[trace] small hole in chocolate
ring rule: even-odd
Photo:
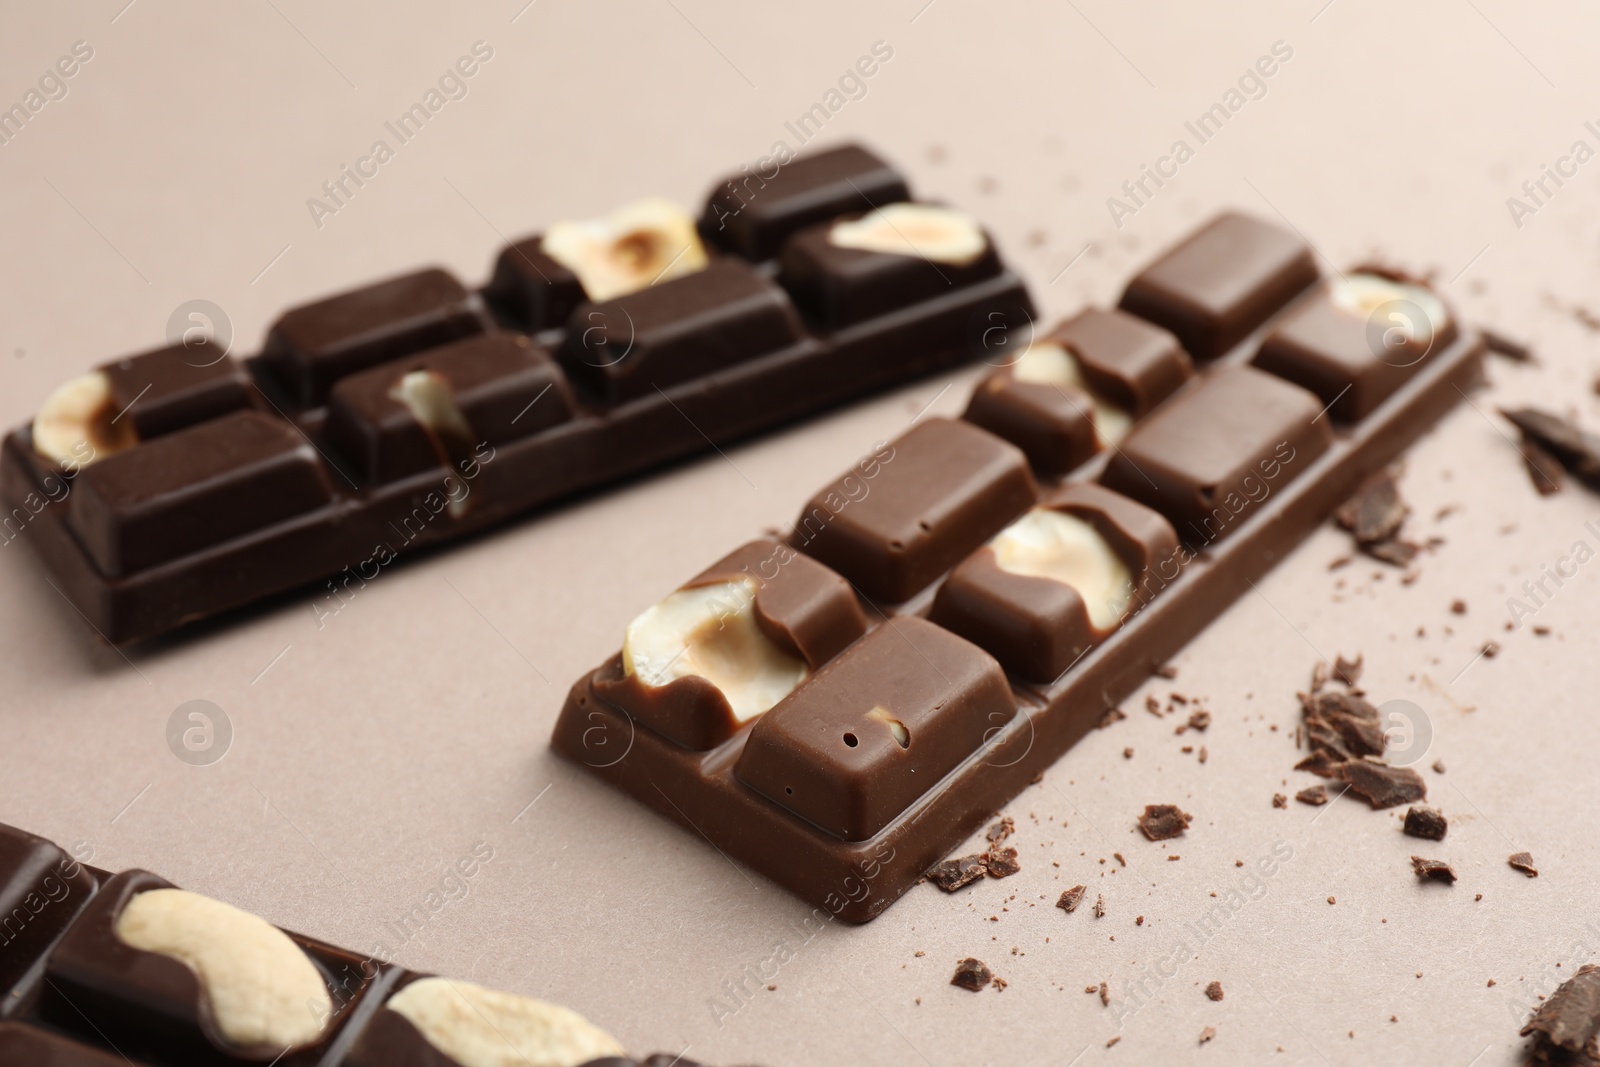
[[[844,733],[843,738],[844,742],[847,746],[853,748],[858,746],[858,739],[854,733]]]
[[[792,795],[794,791],[792,787],[787,787],[786,785],[785,790],[786,795]]]

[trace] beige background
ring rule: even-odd
[[[664,1049],[715,1062],[1062,1063],[1074,1062],[1513,1063],[1525,1007],[1599,947],[1594,756],[1593,657],[1600,564],[1586,566],[1532,619],[1553,633],[1503,632],[1509,594],[1583,538],[1600,508],[1584,490],[1536,499],[1492,409],[1527,399],[1600,421],[1595,338],[1565,309],[1595,289],[1597,162],[1516,227],[1505,201],[1600,119],[1595,13],[1493,0],[1236,3],[816,3],[792,7],[672,0],[393,6],[100,0],[10,7],[0,37],[0,102],[9,104],[78,39],[95,56],[0,154],[0,424],[22,423],[56,382],[97,362],[161,342],[172,309],[197,297],[225,307],[244,352],[288,304],[430,261],[480,281],[502,239],[655,192],[695,205],[718,174],[760,156],[879,39],[894,56],[828,124],[824,138],[863,137],[907,170],[920,194],[966,205],[987,221],[1051,318],[1115,296],[1133,267],[1223,204],[1289,221],[1341,266],[1374,253],[1432,270],[1464,313],[1536,341],[1539,367],[1492,362],[1491,384],[1406,457],[1413,534],[1444,538],[1411,585],[1365,561],[1330,574],[1348,539],[1326,528],[1182,654],[1178,681],[1146,688],[1204,697],[1217,721],[1198,739],[1127,704],[1129,720],[1087,739],[1011,806],[1024,872],[950,898],[922,885],[870,926],[796,933],[804,905],[550,755],[546,740],[567,684],[612,651],[635,612],[741,540],[788,521],[811,491],[921,409],[958,413],[974,375],[935,379],[577,504],[383,575],[319,630],[307,596],[125,656],[102,645],[43,579],[25,537],[0,550],[0,818],[89,850],[101,866],[143,866],[302,931],[363,949],[397,943],[385,925],[423,903],[453,862],[484,841],[495,857],[396,954],[400,962],[571,1003],[638,1051]],[[1431,720],[1430,796],[1453,820],[1442,845],[1402,838],[1396,817],[1352,803],[1274,810],[1270,797],[1312,783],[1291,771],[1295,697],[1318,654],[1365,652],[1373,697],[1414,700]],[[495,51],[468,87],[320,230],[304,204],[479,39]],[[1281,39],[1294,57],[1120,230],[1105,203]],[[163,739],[169,714],[196,697],[225,708],[236,734],[225,759],[200,769],[176,760]],[[1189,930],[1278,841],[1293,856],[1203,943]],[[1177,802],[1198,818],[1183,841],[1152,846],[1131,830],[1149,802]],[[1187,938],[1146,1007],[1121,1019],[1083,988],[1106,980],[1118,1005]],[[1010,986],[973,995],[946,984],[957,958],[986,959]],[[1413,850],[1450,859],[1462,877],[1454,888],[1416,885],[1406,862]],[[1105,919],[1047,906],[1078,881],[1107,897]],[[776,977],[734,1000],[722,985],[761,968],[786,939]],[[1543,873],[1528,881],[1504,861],[1528,848]],[[1489,637],[1504,651],[1472,662]],[[1206,765],[1179,748],[1206,743]]]

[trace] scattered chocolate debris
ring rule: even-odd
[[[1331,768],[1359,757],[1383,755],[1385,738],[1378,709],[1362,697],[1348,692],[1326,690],[1302,699],[1309,747],[1313,756],[1321,754],[1330,758],[1326,761],[1306,760],[1304,768],[1325,777],[1336,777]]]
[[[1134,750],[1132,747],[1128,747],[1123,750],[1123,756],[1125,759],[1129,759],[1133,758]]]
[[[998,991],[1003,991],[1009,984],[1006,980],[998,976],[994,976],[991,982],[992,986]]]
[[[1327,899],[1327,903],[1330,905],[1336,905],[1336,898],[1330,895]]]
[[[1204,731],[1211,723],[1212,717],[1209,712],[1202,710],[1198,710],[1191,713],[1188,720],[1187,724],[1189,728],[1199,731]]]
[[[1496,642],[1491,640],[1485,642],[1481,649],[1481,654],[1484,659],[1492,659],[1498,655],[1501,646]]]
[[[1326,685],[1330,676],[1329,664],[1319,659],[1313,668],[1310,685],[1310,691],[1314,694],[1319,693]]]
[[[1109,994],[1109,984],[1103,981],[1098,986],[1098,993],[1103,1006],[1109,1006],[1110,999]]]
[[[1199,1044],[1203,1045],[1214,1039],[1216,1035],[1215,1027],[1207,1026],[1202,1031],[1199,1038]]]
[[[1519,852],[1510,856],[1508,862],[1511,867],[1524,873],[1530,878],[1537,877],[1539,873],[1534,864],[1531,854],[1527,852]]]
[[[1426,798],[1426,786],[1420,776],[1409,767],[1396,767],[1367,760],[1353,760],[1340,765],[1336,777],[1350,786],[1351,790],[1365,799],[1374,810],[1383,809],[1417,801]]]
[[[1009,848],[1002,849],[991,849],[986,858],[987,873],[990,877],[998,879],[1008,877],[1017,873],[1021,870],[1017,848]]]
[[[986,839],[993,844],[1000,844],[1014,833],[1014,821],[1010,816],[1006,816],[994,824],[986,831]]]
[[[1549,496],[1560,492],[1564,485],[1564,471],[1558,459],[1535,442],[1524,437],[1520,447],[1525,468],[1536,491],[1541,496]]]
[[[1403,831],[1408,836],[1436,841],[1443,840],[1446,835],[1448,824],[1444,815],[1436,809],[1424,806],[1416,806],[1408,809],[1404,818]]]
[[[1118,862],[1120,866],[1126,867],[1127,864],[1125,859],[1120,852],[1114,852],[1113,856]]]
[[[1161,717],[1161,713],[1159,701],[1153,696],[1146,696],[1144,704],[1145,708],[1148,712],[1157,717]]]
[[[1092,984],[1085,987],[1085,994],[1095,994],[1098,990],[1098,986]]]
[[[1110,1038],[1106,1043],[1105,1047],[1108,1048],[1114,1047],[1122,1039],[1121,1035],[1117,1035]]]
[[[1160,805],[1147,805],[1143,813],[1138,820],[1138,827],[1147,839],[1154,842],[1175,838],[1182,835],[1192,820],[1192,816],[1173,805],[1164,804]]]
[[[1206,746],[1200,746],[1197,757],[1199,763],[1204,764],[1208,761],[1208,751]]]
[[[1144,916],[1140,915],[1141,916],[1136,916],[1136,926],[1143,926],[1144,922]]]
[[[1600,488],[1600,437],[1585,431],[1573,422],[1552,413],[1533,408],[1501,409],[1501,413],[1517,427],[1525,444],[1530,443],[1551,456],[1567,471],[1592,488]]]
[[[1106,913],[1106,909],[1103,894],[1097,894],[1097,898],[1093,908],[1093,914],[1095,918],[1102,918]]]
[[[1353,687],[1357,685],[1363,670],[1364,657],[1358,654],[1354,661],[1349,661],[1339,654],[1332,669],[1333,676],[1348,687]]]
[[[1272,799],[1272,807],[1279,809],[1286,808],[1288,799],[1286,795],[1279,793],[1274,793]]]
[[[1106,710],[1101,719],[1099,725],[1099,729],[1104,729],[1119,721],[1125,720],[1127,716],[1120,708],[1114,707]]]
[[[1593,1064],[1597,1058],[1596,1051],[1600,1044],[1600,967],[1591,964],[1581,967],[1573,977],[1559,987],[1540,1005],[1520,1032],[1522,1036],[1537,1034],[1531,1056],[1531,1062],[1551,1064]]]
[[[1219,980],[1212,980],[1205,988],[1205,994],[1211,1001],[1222,1001],[1225,996],[1223,988]]]
[[[1432,769],[1435,773],[1443,775],[1446,771],[1446,767],[1442,759],[1436,759],[1432,765]]]
[[[1466,615],[1468,607],[1465,601],[1460,599],[1456,599],[1450,604],[1450,609],[1453,614],[1460,615]]]
[[[1420,880],[1432,880],[1452,884],[1456,881],[1456,874],[1448,864],[1439,860],[1428,859],[1413,855],[1411,861],[1414,872]]]
[[[1086,886],[1079,884],[1062,893],[1055,906],[1068,913],[1075,911],[1086,893]]]
[[[1351,533],[1360,549],[1373,558],[1401,567],[1408,566],[1419,550],[1419,546],[1399,539],[1399,532],[1410,510],[1401,497],[1393,470],[1383,470],[1373,475],[1335,513],[1335,521]]]
[[[1528,344],[1508,337],[1490,329],[1480,329],[1480,335],[1487,350],[1514,362],[1523,363],[1535,362],[1532,350]]]
[[[1328,803],[1329,798],[1326,786],[1317,785],[1301,790],[1296,794],[1295,799],[1302,803],[1314,806],[1320,806]]]
[[[1169,680],[1175,679],[1178,675],[1178,670],[1176,666],[1170,664],[1166,664],[1156,669],[1155,674],[1160,677]]]
[[[1362,550],[1368,555],[1373,558],[1400,568],[1408,567],[1414,560],[1420,550],[1420,546],[1412,542],[1397,540],[1386,540],[1362,545]]]
[[[984,852],[953,859],[947,859],[936,864],[929,872],[928,878],[944,891],[953,892],[983,878],[988,870],[987,856]]]
[[[975,958],[968,957],[959,961],[950,984],[975,992],[979,991],[989,984],[994,977],[989,967]]]

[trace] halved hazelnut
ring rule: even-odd
[[[93,372],[72,379],[60,386],[45,401],[32,423],[32,438],[35,450],[41,455],[62,466],[83,467],[96,460],[131,447],[139,442],[131,420],[123,420],[114,407],[111,381],[103,372]]]
[[[982,229],[970,216],[952,209],[931,204],[893,203],[876,209],[856,219],[837,222],[829,232],[828,241],[837,247],[921,257],[934,262],[965,266],[976,261],[987,251],[988,243]]]
[[[220,1034],[229,1042],[245,1048],[266,1047],[282,1049],[309,1044],[321,1038],[334,1011],[324,978],[303,950],[284,933],[260,917],[208,897],[171,887],[139,892],[124,905],[114,927],[117,937],[132,948],[163,955],[185,964],[195,975]]]
[[[1002,531],[990,543],[998,567],[1012,574],[1056,580],[1074,588],[1085,603],[1091,624],[1101,632],[1115,629],[1129,609],[1135,588],[1128,567],[1091,523],[1077,516],[1048,508],[1034,508]]]
[[[689,674],[703,678],[720,690],[739,724],[770,710],[808,675],[806,663],[777,647],[759,627],[754,612],[756,585],[749,577],[678,590],[644,612],[628,626],[622,653],[623,669],[649,687],[660,687]]]
[[[1064,346],[1050,341],[1030,344],[1013,366],[1013,376],[1020,381],[1074,388],[1090,397],[1097,440],[1101,449],[1116,444],[1126,435],[1133,423],[1132,414],[1127,410],[1106,400],[1086,383],[1077,360]]]
[[[654,197],[626,205],[605,218],[559,222],[551,226],[541,241],[541,250],[574,273],[591,301],[602,302],[705,268],[708,259],[692,218],[674,203]]]
[[[571,1067],[626,1054],[619,1042],[568,1008],[531,998],[488,989],[472,983],[438,977],[427,977],[411,982],[389,999],[384,1007],[404,1017],[434,1049],[462,1067]]]
[[[1332,282],[1329,297],[1335,307],[1366,320],[1384,305],[1393,302],[1411,303],[1428,319],[1427,323],[1416,322],[1402,313],[1392,314],[1390,325],[1401,332],[1408,343],[1429,344],[1433,338],[1443,336],[1449,327],[1450,315],[1443,301],[1426,287],[1398,281],[1374,273],[1353,273]]]

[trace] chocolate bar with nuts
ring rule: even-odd
[[[271,327],[261,354],[241,361],[215,343],[196,339],[114,362],[65,383],[0,447],[0,537],[34,543],[55,587],[104,639],[135,642],[320,580],[311,605],[320,622],[342,605],[341,592],[425,545],[452,541],[538,507],[800,418],[872,391],[1005,348],[1032,320],[1030,297],[976,220],[951,207],[914,202],[902,176],[862,148],[845,146],[790,161],[776,174],[717,186],[700,221],[670,202],[647,198],[600,218],[558,222],[503,249],[486,288],[474,292],[441,268],[420,270],[293,308]]]
[[[964,420],[921,420],[811,499],[787,537],[817,588],[850,587],[862,606],[867,632],[827,660],[777,656],[772,638],[720,644],[714,670],[685,666],[669,684],[696,692],[665,727],[642,700],[616,698],[616,659],[575,681],[553,733],[555,751],[813,904],[856,923],[879,915],[1158,669],[1480,380],[1484,345],[1476,332],[1454,325],[1438,296],[1396,275],[1356,274],[1323,286],[1303,240],[1267,222],[1226,214],[1139,273],[1116,311],[1090,310],[1041,335],[978,384]],[[705,624],[665,609],[679,592],[638,616],[624,643],[675,651],[708,641]],[[723,711],[728,695],[759,692],[736,722]],[[1403,326],[1387,316],[1419,307]]]

